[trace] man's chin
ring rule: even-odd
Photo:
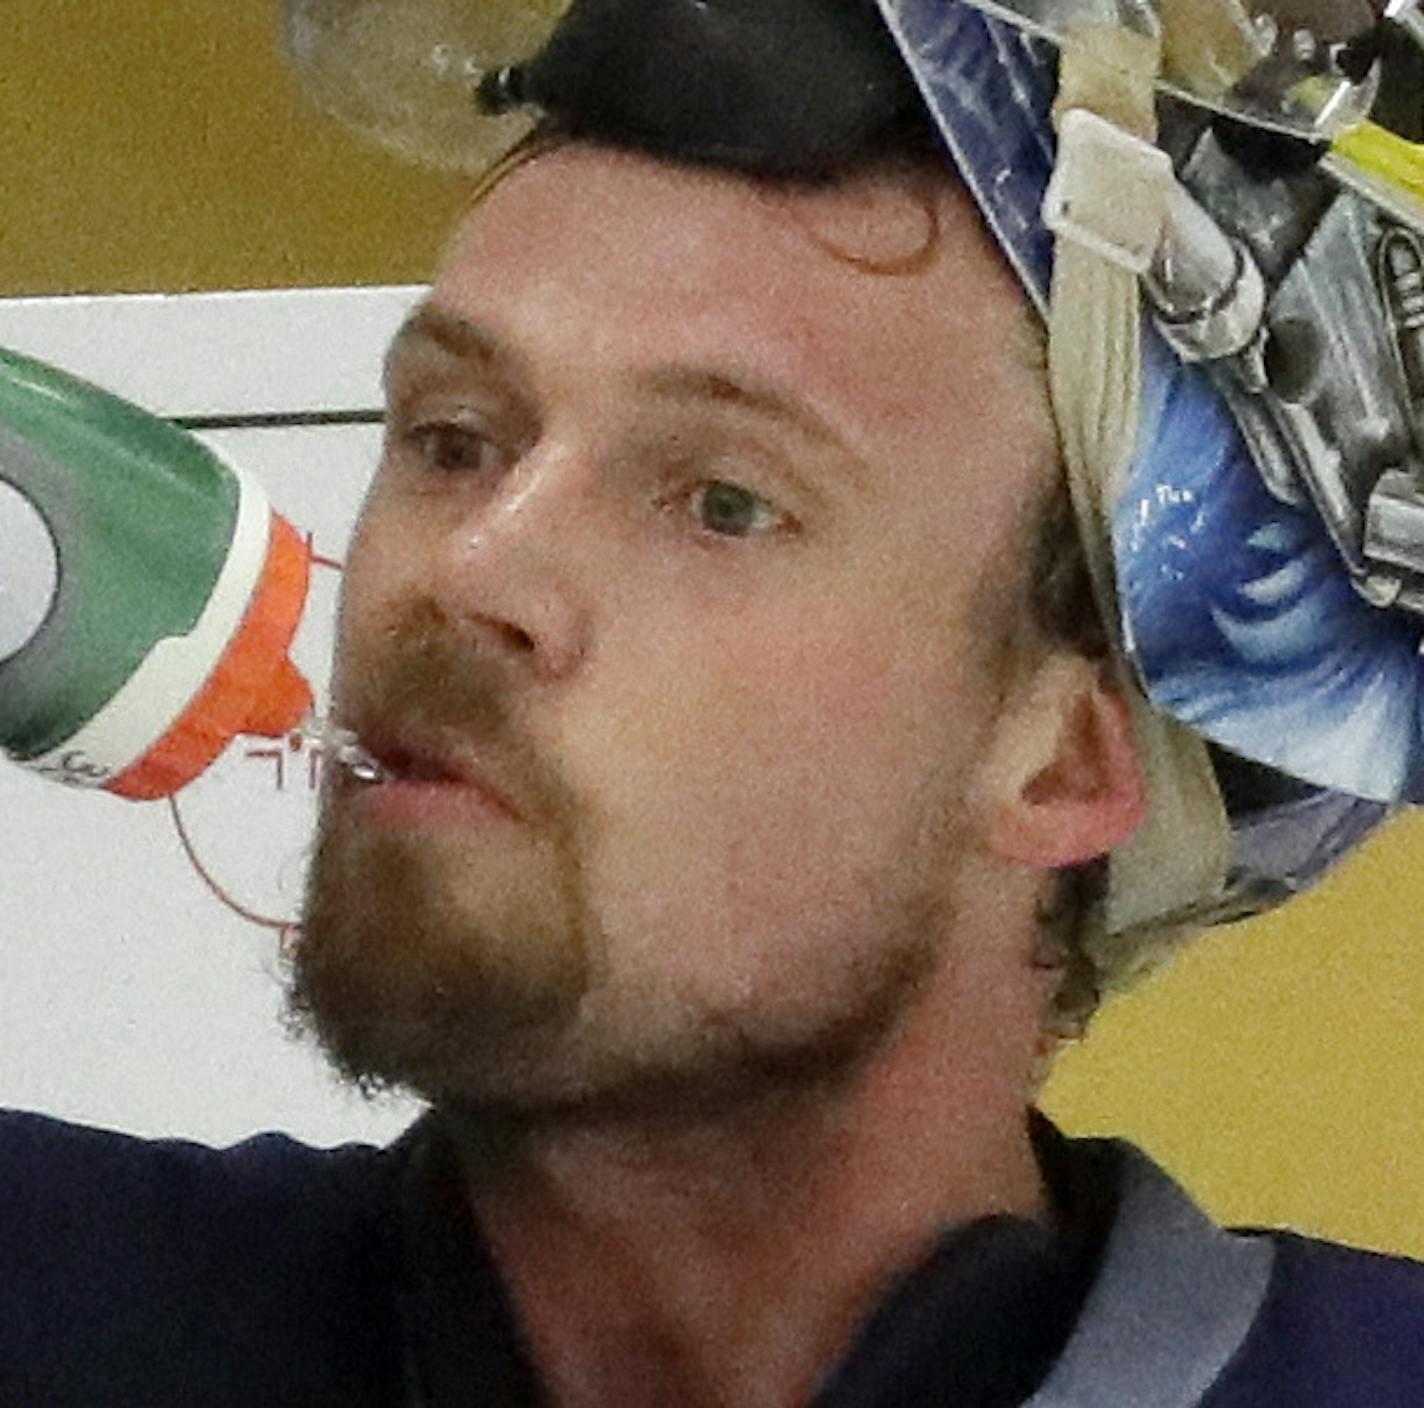
[[[401,1087],[435,1099],[453,1090],[501,1083],[500,1069],[518,1068],[575,1021],[590,980],[588,945],[577,897],[555,854],[541,847],[518,872],[495,863],[482,875],[479,849],[440,843],[417,833],[362,826],[338,810],[325,816],[313,859],[301,934],[291,949],[287,1022],[296,1031],[315,1036],[338,1071],[367,1093]]]
[[[890,1038],[925,975],[931,952],[920,945],[891,951],[825,1010],[790,1021],[769,1017],[748,1027],[709,1015],[681,1014],[686,1026],[666,1029],[667,1011],[612,1011],[606,990],[589,993],[587,983],[533,986],[475,958],[492,947],[470,932],[434,936],[417,921],[418,907],[400,914],[394,940],[385,936],[370,904],[352,915],[349,893],[334,907],[314,903],[293,958],[288,1004],[293,1029],[316,1038],[338,1073],[369,1097],[395,1091],[415,1093],[466,1127],[532,1132],[634,1125],[658,1129],[732,1121],[779,1108],[784,1101],[835,1094],[852,1082]]]

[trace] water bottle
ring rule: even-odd
[[[195,778],[241,733],[282,737],[309,717],[311,688],[287,656],[307,595],[311,554],[304,537],[271,509],[258,484],[178,427],[64,372],[19,354],[0,350],[0,749],[14,761],[56,781],[141,800],[169,796]]]

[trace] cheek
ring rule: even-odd
[[[907,836],[927,804],[927,787],[944,790],[957,770],[956,741],[971,732],[958,729],[955,700],[945,698],[946,671],[927,669],[928,641],[887,625],[880,611],[871,623],[845,611],[809,608],[762,622],[754,636],[742,631],[648,634],[617,671],[630,685],[584,713],[584,730],[568,739],[578,757],[601,774],[587,789],[603,804],[602,846],[589,859],[589,878],[612,929],[621,913],[634,931],[689,927],[704,944],[781,926],[804,930],[857,904],[868,883],[902,860]]]
[[[336,627],[337,645],[334,668],[334,687],[338,705],[347,681],[358,676],[366,659],[381,640],[400,603],[410,601],[419,584],[415,579],[417,565],[429,560],[429,555],[414,539],[415,525],[400,522],[374,492],[357,524],[344,561]]]

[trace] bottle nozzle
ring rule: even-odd
[[[387,775],[384,767],[367,749],[354,731],[309,713],[299,726],[298,731],[303,738],[319,747],[326,761],[344,768],[358,781],[372,783],[382,781]]]

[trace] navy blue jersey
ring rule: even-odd
[[[430,1116],[387,1150],[358,1146],[319,1151],[271,1134],[222,1151],[180,1141],[142,1140],[29,1115],[0,1114],[0,1404],[7,1408],[204,1408],[339,1405],[343,1408],[533,1408],[542,1398],[497,1272],[449,1175],[451,1155]],[[1214,1228],[1165,1174],[1125,1143],[1064,1140],[1040,1123],[1035,1139],[1056,1204],[1070,1212],[1054,1229],[1023,1218],[989,1218],[951,1232],[924,1264],[887,1289],[843,1361],[830,1369],[813,1408],[884,1408],[925,1404],[1059,1408],[1128,1404],[1136,1408],[1403,1408],[1424,1402],[1424,1266],[1282,1234],[1239,1235]]]

